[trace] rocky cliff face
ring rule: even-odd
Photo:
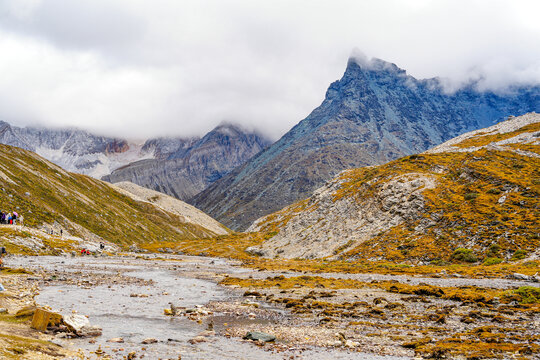
[[[264,232],[269,239],[259,248],[250,248],[251,252],[270,257],[303,258],[319,258],[333,256],[400,260],[450,260],[455,249],[466,248],[478,259],[485,257],[511,257],[518,249],[529,254],[540,251],[540,243],[537,213],[540,202],[538,183],[540,167],[540,114],[532,113],[505,121],[491,127],[462,135],[422,154],[402,158],[381,166],[347,170],[318,190],[309,198],[256,221],[248,231]]]
[[[437,79],[419,80],[407,75],[405,71],[392,64],[376,59],[369,62],[361,62],[351,59],[342,79],[331,84],[321,105],[274,144],[228,175],[216,182],[193,199],[192,203],[235,230],[247,228],[255,219],[308,196],[316,189],[344,169],[384,163],[405,155],[421,152],[462,133],[490,125],[512,114],[521,114],[531,111],[540,111],[540,87],[513,89],[506,93],[478,92],[471,86],[452,94],[445,93]]]
[[[159,148],[155,159],[139,161],[117,169],[103,179],[113,183],[127,181],[168,194],[180,199],[189,199],[243,163],[269,145],[269,141],[257,134],[247,132],[236,126],[229,124],[224,124],[217,127],[200,139],[191,139],[180,144],[171,139],[162,139],[150,140],[144,145],[143,149]],[[162,150],[167,149],[168,153]]]

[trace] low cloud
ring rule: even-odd
[[[165,135],[200,135],[223,121],[237,122],[250,129],[257,129],[274,138],[280,136],[321,103],[329,83],[341,77],[352,49],[357,48],[370,57],[376,57],[395,63],[416,78],[442,77],[448,89],[456,89],[476,79],[480,89],[504,89],[513,84],[540,84],[540,24],[535,17],[540,11],[537,1],[352,1],[252,1],[98,0],[63,1],[59,0],[3,0],[0,4],[0,119],[17,125],[76,126],[103,134],[135,138]]]

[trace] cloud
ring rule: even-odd
[[[540,24],[534,15],[540,13],[538,1],[442,1],[412,0],[355,1],[351,0],[322,1],[310,0],[285,1],[155,0],[151,2],[140,0],[3,0],[0,5],[0,119],[19,125],[76,126],[109,135],[140,138],[162,135],[192,135],[204,133],[224,120],[235,122],[277,138],[319,105],[329,84],[341,77],[352,49],[357,48],[367,55],[393,62],[417,78],[443,77],[449,89],[455,89],[475,79],[481,79],[481,89],[501,89],[513,84],[540,84]]]

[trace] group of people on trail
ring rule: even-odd
[[[82,256],[86,255],[90,255],[93,253],[88,249],[85,248],[81,249],[81,254]],[[102,241],[100,244],[100,252],[101,252],[105,249],[105,245]]]
[[[2,211],[0,213],[0,223],[2,224],[6,224],[15,225],[17,222],[22,225],[23,223],[23,216],[14,211],[10,213]]]

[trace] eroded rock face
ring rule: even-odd
[[[344,178],[340,176],[315,192],[309,201],[305,210],[293,217],[278,234],[264,243],[260,249],[250,249],[266,257],[303,258],[320,258],[334,255],[338,251],[356,245],[383,231],[409,220],[418,218],[424,208],[423,190],[435,188],[435,179],[429,175],[412,173],[400,176],[383,183],[372,189],[368,182],[359,189],[356,197],[349,197],[339,198],[337,192],[340,188]],[[256,222],[248,231],[258,231],[265,218]]]

